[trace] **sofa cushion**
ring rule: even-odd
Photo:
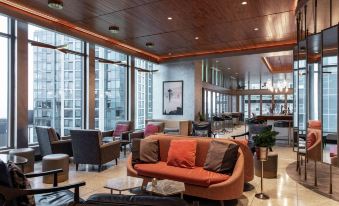
[[[129,125],[127,124],[117,124],[113,133],[113,137],[117,137],[119,136],[124,132],[128,131],[129,127]]]
[[[145,163],[155,163],[159,161],[159,145],[158,140],[146,139],[142,139],[140,142],[140,160]]]
[[[134,167],[138,174],[139,175],[149,177],[154,177],[160,179],[169,179],[182,182],[189,184],[207,187],[210,185],[222,182],[227,180],[230,176],[225,174],[217,173],[205,170],[201,167],[196,167],[192,169],[183,168],[171,166],[167,165],[166,162],[161,162],[153,164],[136,164]]]
[[[147,137],[148,136],[156,133],[159,132],[159,127],[155,125],[151,124],[147,124],[149,125],[146,125],[144,132],[144,137]]]
[[[210,146],[204,166],[204,169],[211,171],[222,173],[231,174],[233,171],[235,164],[237,160],[238,154],[239,145],[238,145],[234,143],[230,143],[218,141],[213,140],[212,142],[211,140]]]
[[[314,146],[314,144],[316,141],[316,134],[314,132],[310,132],[307,136],[307,140],[306,138],[307,144],[307,148],[310,148],[313,144]]]
[[[195,166],[196,153],[197,141],[195,140],[172,140],[170,144],[170,147],[168,152],[168,156],[167,163],[169,166],[173,166],[185,168],[194,168]]]

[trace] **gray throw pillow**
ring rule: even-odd
[[[159,145],[158,140],[147,139],[143,139],[141,140],[140,141],[140,160],[144,163],[155,163],[159,161]]]
[[[141,163],[140,156],[140,143],[141,139],[137,138],[133,138],[132,142],[132,146],[131,150],[132,154],[132,165],[134,166],[136,164]]]
[[[232,174],[235,165],[238,157],[238,151],[239,145],[232,143],[223,142],[219,141],[213,141],[215,140],[211,141],[210,145],[204,165],[204,169],[215,172],[228,174]]]

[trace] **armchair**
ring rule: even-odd
[[[102,132],[103,141],[106,142],[115,141],[117,138],[117,140],[121,140],[128,141],[129,139],[129,133],[131,133],[132,132],[134,128],[133,123],[132,121],[118,121],[116,124],[115,129],[113,130],[106,131]]]
[[[60,140],[54,128],[50,127],[48,127],[36,126],[36,132],[40,150],[42,156],[47,156],[45,155],[60,153],[69,155],[71,158],[73,155],[72,146],[72,142],[70,138],[68,137],[60,137]]]
[[[132,143],[132,139],[137,138],[142,139],[150,135],[157,133],[163,133],[165,124],[163,123],[165,122],[149,122],[146,126],[144,130],[135,131],[129,134],[129,139]]]
[[[70,131],[72,138],[72,144],[74,155],[74,162],[76,165],[76,170],[78,170],[79,164],[91,164],[98,165],[98,172],[100,172],[102,164],[107,163],[115,159],[117,165],[118,163],[118,159],[120,156],[120,141],[115,141],[107,143],[102,144],[102,135],[100,131],[96,130],[72,130]]]
[[[192,136],[209,137],[213,136],[212,135],[211,123],[209,122],[192,122]]]
[[[17,199],[23,196],[33,195],[37,206],[48,205],[67,205],[71,203],[78,203],[82,201],[79,195],[79,188],[85,185],[85,182],[81,182],[62,186],[58,186],[57,179],[57,173],[62,172],[62,169],[55,170],[39,173],[35,173],[25,174],[23,178],[29,178],[42,176],[49,175],[54,175],[54,180],[53,187],[51,188],[25,189],[13,188],[12,179],[10,176],[7,166],[4,162],[0,161],[0,205],[14,206]],[[70,189],[74,189],[74,193],[69,190]]]

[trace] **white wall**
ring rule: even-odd
[[[153,86],[153,119],[164,119],[187,120],[194,120],[195,116],[195,98],[197,91],[201,93],[201,85],[196,88],[195,81],[195,74],[198,69],[198,67],[196,71],[194,62],[188,61],[190,62],[184,62],[161,64],[156,68],[160,70],[154,73]],[[163,115],[162,111],[163,107],[163,81],[176,81],[183,80],[183,115]],[[200,101],[201,101],[201,96],[199,100],[197,96],[197,101]]]

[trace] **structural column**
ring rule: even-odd
[[[24,23],[20,21],[17,21],[17,60],[16,75],[17,77],[16,82],[16,86],[15,95],[17,99],[15,118],[16,120],[16,126],[15,128],[16,136],[14,144],[14,147],[19,148],[28,147],[28,131],[27,127],[28,123],[28,115],[27,117],[28,109],[28,50],[28,27],[27,23]]]
[[[91,129],[95,129],[95,46],[93,43],[89,43],[88,54],[87,61],[88,59],[88,64],[87,75],[88,83],[89,84],[85,85],[87,92],[87,107],[85,107],[87,111],[87,116],[86,114],[87,119],[86,124],[86,128]]]
[[[129,63],[130,61],[129,67],[127,68],[129,73],[128,78],[128,80],[129,84],[127,88],[129,88],[128,91],[129,91],[127,105],[128,103],[128,111],[129,109],[128,116],[128,120],[134,122],[135,122],[135,107],[136,101],[135,96],[135,59],[133,56],[129,56],[130,60]],[[135,128],[135,125],[134,126]]]

